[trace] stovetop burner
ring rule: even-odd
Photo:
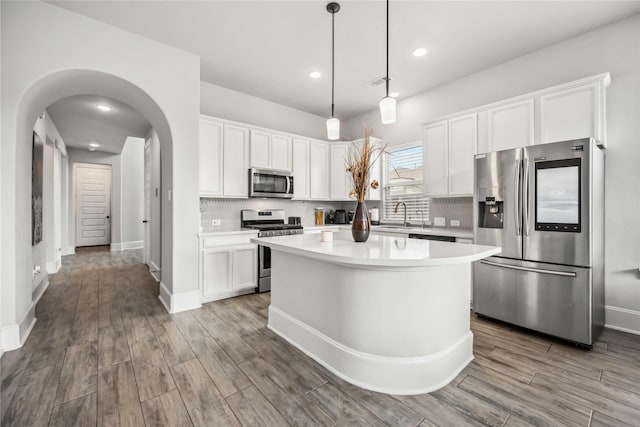
[[[259,232],[258,237],[266,237],[287,235],[300,234],[304,233],[302,225],[289,224],[285,224],[285,212],[281,209],[273,210],[241,210],[241,226],[245,228],[257,229]]]

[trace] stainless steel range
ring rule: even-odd
[[[303,227],[298,224],[285,224],[285,211],[282,209],[270,209],[265,210],[241,210],[241,227],[255,229],[259,230],[258,237],[267,237],[291,235],[303,233]],[[258,292],[263,292],[270,291],[271,277],[271,249],[265,246],[259,245],[258,250]]]

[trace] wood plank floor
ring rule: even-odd
[[[269,294],[256,294],[210,303],[197,310],[170,316],[158,300],[158,285],[144,267],[140,251],[108,252],[89,250],[65,258],[60,273],[50,276],[51,285],[37,305],[37,324],[23,348],[4,354],[1,360],[1,426],[71,426],[75,425],[184,426],[386,425],[399,426],[589,426],[640,425],[640,337],[606,329],[592,351],[576,348],[563,342],[472,316],[475,360],[448,386],[429,394],[414,396],[393,396],[367,391],[342,381],[265,328]]]

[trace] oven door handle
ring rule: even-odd
[[[577,272],[563,271],[556,271],[552,270],[531,268],[511,265],[482,260],[480,263],[483,264],[503,268],[536,273],[554,275],[558,276],[573,277],[577,276]]]

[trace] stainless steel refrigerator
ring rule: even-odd
[[[473,308],[476,313],[592,347],[604,324],[604,154],[590,138],[530,146],[484,154],[475,155],[474,228],[474,243],[501,246],[503,250],[499,255],[474,263]]]

